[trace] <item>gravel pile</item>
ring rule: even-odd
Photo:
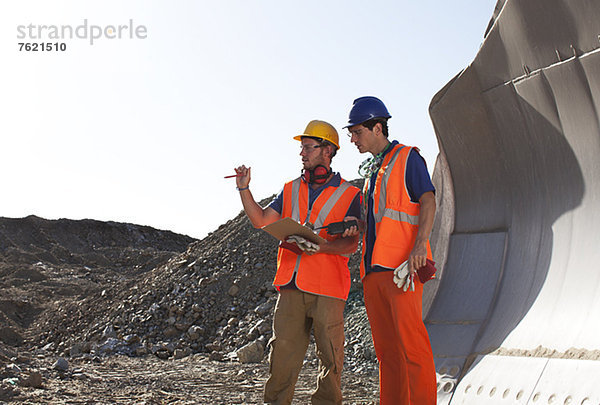
[[[265,232],[254,229],[242,212],[200,241],[168,232],[127,224],[105,223],[94,221],[48,221],[33,217],[17,220],[0,219],[0,270],[4,278],[0,288],[10,305],[0,304],[0,340],[9,353],[13,348],[26,349],[36,353],[49,353],[69,359],[87,357],[91,359],[118,354],[133,356],[153,355],[163,359],[187,357],[197,353],[207,354],[213,361],[266,362],[266,344],[271,336],[272,315],[278,292],[271,285],[275,273],[277,241]],[[358,372],[376,372],[376,363],[358,277],[359,252],[351,257],[352,288],[346,308],[346,369]],[[306,362],[317,363],[312,344]],[[8,361],[9,356],[0,356],[0,360]]]

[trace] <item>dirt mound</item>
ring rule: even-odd
[[[134,280],[135,276],[158,266],[186,248],[195,239],[167,231],[159,231],[148,227],[90,220],[75,221],[62,219],[55,221],[30,216],[22,219],[0,218],[0,289],[1,293],[0,308],[0,340],[7,344],[20,345],[24,343],[22,336],[35,336],[32,344],[42,332],[53,334],[53,330],[40,330],[39,317],[54,317],[61,308],[88,296],[98,294],[108,287],[117,288]],[[97,309],[102,310],[105,305],[100,305]]]
[[[156,256],[155,252],[180,252],[195,239],[168,231],[160,231],[146,226],[90,220],[72,220],[62,219],[52,221],[33,216],[20,219],[0,218],[0,257],[8,264],[32,264],[38,262],[55,265],[71,264],[92,267],[123,267],[127,271],[132,265],[136,266],[145,265],[144,258],[150,259]]]

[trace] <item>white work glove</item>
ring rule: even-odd
[[[286,238],[286,242],[290,243],[294,243],[303,251],[307,253],[315,253],[319,250],[320,246],[319,245],[308,240],[301,236],[297,235],[292,235]]]
[[[403,263],[394,270],[394,275],[393,280],[397,287],[403,289],[403,291],[407,291],[409,288],[411,291],[415,291],[414,280],[414,275],[410,274],[408,266],[408,261],[406,261]]]

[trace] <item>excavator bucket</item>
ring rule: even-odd
[[[473,62],[435,95],[429,108],[441,152],[433,176],[437,188],[438,214],[431,239],[439,272],[437,278],[427,283],[424,298],[424,319],[429,332],[438,374],[438,404],[545,404],[600,405],[600,0],[510,0],[499,1],[479,52]]]

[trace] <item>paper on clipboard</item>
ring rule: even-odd
[[[285,241],[288,236],[295,235],[299,235],[312,242],[319,244],[326,242],[326,240],[315,233],[309,228],[300,224],[289,217],[287,217],[265,226],[262,229],[281,241]]]

